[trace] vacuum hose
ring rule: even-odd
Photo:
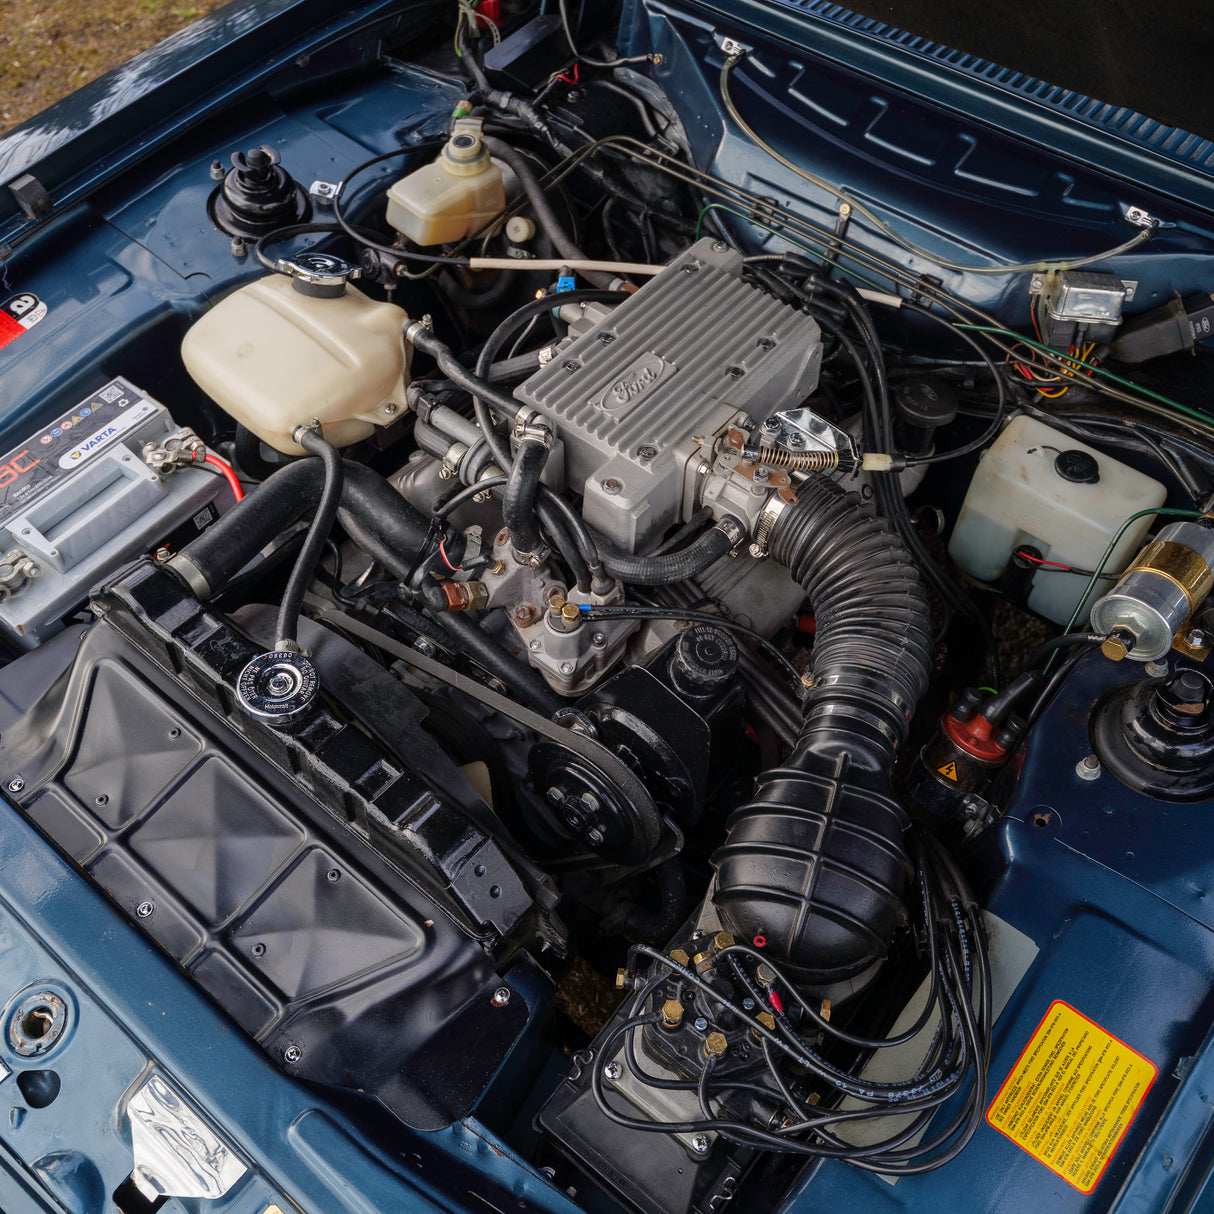
[[[900,539],[855,496],[827,481],[809,480],[798,488],[798,503],[785,507],[775,521],[769,543],[770,556],[787,567],[811,600],[817,624],[810,687],[803,703],[803,721],[796,745],[783,766],[760,775],[753,799],[731,815],[726,841],[712,857],[717,874],[713,899],[724,925],[742,940],[765,937],[767,950],[793,967],[805,983],[819,986],[858,976],[883,957],[903,911],[901,894],[913,872],[902,838],[909,819],[892,792],[891,775],[896,749],[905,740],[914,708],[927,687],[932,651],[930,620],[920,577]]]

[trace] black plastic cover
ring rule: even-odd
[[[430,790],[421,773],[403,771],[365,730],[323,707],[292,740],[240,714],[226,672],[239,669],[258,648],[230,623],[203,610],[160,568],[137,566],[107,597],[107,615],[88,629],[36,651],[0,672],[0,696],[24,711],[6,710],[0,747],[0,780],[38,828],[285,1069],[301,1078],[371,1096],[416,1129],[437,1129],[466,1114],[502,1062],[529,1015],[523,997],[494,1001],[500,981],[488,948],[532,915],[531,893],[492,837]],[[365,670],[353,663],[349,676],[369,704],[375,696]],[[396,714],[419,735],[421,708]]]

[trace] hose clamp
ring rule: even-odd
[[[888,701],[903,715],[909,720],[914,707],[892,686],[887,678],[884,679],[853,670],[815,679],[813,686],[817,688],[828,688],[842,684],[847,690],[867,693],[877,699],[883,701]]]
[[[890,742],[893,747],[897,747],[901,741],[899,734],[892,728],[888,722],[876,714],[867,712],[852,705],[828,702],[816,705],[805,715],[803,730],[815,721],[843,718],[861,723],[876,731]]]
[[[789,504],[777,494],[773,493],[768,498],[756,521],[754,538],[749,547],[749,555],[758,560],[766,559],[769,554],[769,543],[777,521]]]

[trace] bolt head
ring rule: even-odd
[[[1210,643],[1210,639],[1207,635],[1205,631],[1199,628],[1190,628],[1187,633],[1185,639],[1187,644],[1195,649],[1205,648]]]
[[[1167,660],[1153,660],[1147,662],[1144,667],[1145,673],[1150,677],[1162,677],[1167,675],[1169,671],[1169,666]]]
[[[603,1069],[603,1074],[606,1079],[613,1082],[619,1079],[622,1073],[622,1068],[618,1062],[609,1062]]]
[[[511,995],[511,991],[507,988],[503,986],[496,989],[493,994],[491,1002],[496,1007],[503,1007],[510,1003]]]
[[[222,181],[226,175],[226,171],[221,160],[216,159],[212,163],[209,170],[211,179],[215,181]]]
[[[1076,765],[1075,771],[1079,778],[1088,781],[1094,781],[1100,778],[1101,772],[1101,764],[1099,758],[1094,754],[1089,754],[1079,761]]]
[[[136,917],[145,918],[150,917],[154,911],[154,903],[148,900],[139,903],[135,909]]]
[[[587,842],[594,846],[601,845],[604,840],[603,832],[597,827],[591,827],[586,833]]]

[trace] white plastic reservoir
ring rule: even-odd
[[[1026,544],[1039,551],[1044,559],[1088,571],[1093,571],[1120,525],[1133,513],[1163,505],[1167,495],[1163,484],[1043,423],[1024,415],[1014,418],[980,459],[949,543],[949,554],[960,568],[981,581],[999,579],[1014,552]],[[1035,575],[1027,607],[1062,626],[1069,621],[1090,576],[1044,567]],[[1105,573],[1119,574],[1138,550],[1153,520],[1147,516],[1129,527],[1106,563]],[[1088,605],[1112,584],[1103,580],[1085,600]]]
[[[326,440],[340,447],[367,438],[377,425],[386,425],[400,416],[406,405],[407,369],[402,337],[407,314],[394,304],[374,301],[352,285],[336,297],[318,297],[301,292],[289,276],[272,274],[242,287],[222,300],[192,326],[182,342],[182,358],[192,378],[224,411],[272,447],[286,454],[303,454],[290,435],[298,426],[319,418]]]

